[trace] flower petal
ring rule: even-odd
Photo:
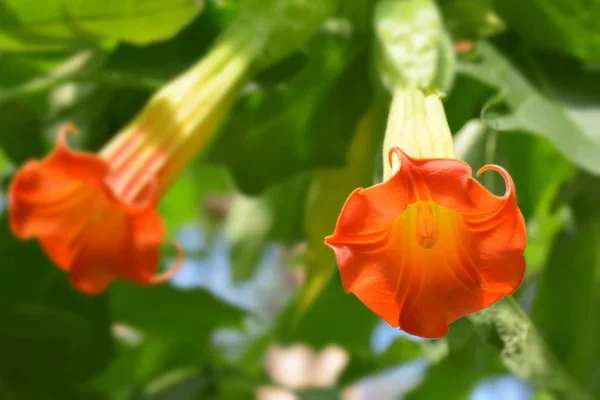
[[[150,190],[139,204],[129,204],[122,201],[115,195],[106,183],[106,178],[110,171],[105,161],[93,155],[73,152],[68,149],[61,134],[54,152],[42,161],[29,161],[16,175],[9,190],[9,215],[12,231],[20,238],[37,237],[42,247],[55,264],[70,273],[72,284],[83,292],[91,294],[102,292],[115,278],[127,279],[143,284],[150,284],[159,262],[159,249],[165,234],[162,221],[155,209],[156,201],[155,190]]]
[[[355,293],[367,306],[393,326],[397,326],[411,334],[431,338],[444,336],[448,331],[448,324],[464,316],[487,307],[504,295],[508,295],[516,290],[522,279],[525,266],[523,255],[526,242],[525,224],[516,203],[514,185],[507,172],[496,166],[485,167],[500,172],[505,179],[507,187],[505,196],[496,196],[489,192],[472,177],[470,167],[461,161],[448,159],[412,159],[397,149],[392,151],[401,158],[401,169],[386,182],[367,189],[360,189],[351,194],[342,210],[334,233],[326,239],[326,244],[333,248],[346,291]]]

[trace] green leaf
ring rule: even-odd
[[[213,350],[210,345],[211,334],[218,328],[239,328],[245,312],[239,308],[224,302],[204,289],[179,290],[168,284],[151,287],[145,287],[123,282],[116,282],[110,287],[109,302],[113,319],[118,322],[121,330],[122,344],[117,358],[111,366],[94,384],[100,389],[124,393],[128,398],[147,384],[150,380],[176,368],[197,367],[211,358]]]
[[[600,62],[600,29],[597,22],[600,17],[600,2],[593,0],[529,0],[525,1],[515,0],[494,0],[495,8],[501,17],[530,44],[541,49],[565,53],[589,62]]]
[[[600,243],[600,224],[596,222],[576,227],[576,232],[564,232],[558,237],[548,258],[548,264],[541,277],[536,284],[536,293],[532,317],[551,348],[572,374],[583,384],[588,383],[593,354],[588,350],[594,347],[597,336],[595,314],[595,296],[596,288],[595,279],[598,256],[598,243]]]
[[[273,87],[257,87],[232,112],[230,120],[215,144],[210,160],[224,163],[231,170],[239,188],[249,194],[257,194],[269,185],[282,180],[298,171],[318,166],[335,166],[343,163],[349,140],[356,122],[369,103],[369,87],[367,77],[367,62],[364,51],[365,39],[357,37],[344,37],[323,33],[313,40],[307,53],[308,62],[304,68],[287,83]]]
[[[231,34],[251,35],[256,51],[260,56],[258,62],[261,68],[267,67],[288,56],[299,48],[312,36],[317,32],[327,17],[331,16],[340,2],[339,0],[321,0],[317,2],[306,0],[244,0],[240,2],[238,19],[232,22],[233,30],[239,30]]]
[[[563,158],[553,146],[542,138],[521,133],[508,132],[498,136],[496,144],[495,157],[486,163],[494,162],[504,166],[511,174],[517,188],[518,205],[527,222],[528,240],[525,256],[527,263],[526,277],[533,277],[543,269],[554,239],[568,219],[568,211],[558,200],[560,194],[568,180],[573,177],[576,168]],[[494,179],[493,192],[498,193],[503,191],[504,183]]]
[[[303,236],[302,223],[308,186],[310,179],[310,174],[300,174],[277,185],[270,187],[260,197],[249,197],[239,193],[234,198],[225,223],[225,233],[232,245],[230,257],[232,265],[232,275],[234,280],[245,280],[252,276],[264,252],[266,245],[270,242],[276,242],[291,245],[301,240]]]
[[[179,290],[167,284],[151,287],[143,287],[122,282],[116,282],[110,288],[110,306],[115,319],[145,333],[158,336],[167,339],[172,342],[182,341],[204,343],[216,327],[237,327],[244,315],[244,311],[219,299],[209,292],[203,289]]]
[[[64,59],[64,54],[42,55],[19,54],[3,53],[0,56],[0,93],[4,92],[20,85],[30,80],[38,75],[47,73],[60,62]]]
[[[0,104],[0,145],[13,163],[19,164],[33,157],[41,157],[44,153],[44,144],[41,132],[41,114],[38,109],[37,105],[29,101],[11,101],[11,102]],[[22,138],[28,138],[27,142]]]
[[[327,388],[325,389],[306,389],[296,392],[296,394],[299,400],[335,400],[340,399],[342,394],[339,388]]]
[[[548,347],[529,318],[524,313],[512,297],[504,297],[488,308],[468,316],[475,328],[486,342],[496,347],[500,352],[500,356],[505,366],[514,374],[538,387],[549,389],[569,399],[591,400],[590,396],[573,378]]]
[[[501,93],[484,109],[484,117],[486,121],[493,129],[501,131],[521,130],[545,137],[568,159],[578,166],[594,173],[600,173],[600,132],[596,132],[596,126],[583,119],[583,115],[575,115],[568,109],[563,107],[554,99],[537,89],[500,53],[489,44],[481,42],[476,49],[481,57],[480,62],[462,63],[459,67],[460,71],[499,89]],[[504,103],[508,108],[508,113],[500,114],[493,112],[493,106]],[[597,108],[597,104],[590,103],[590,107]],[[586,117],[591,113],[588,109]]]
[[[455,39],[475,39],[481,37],[488,37],[502,32],[505,28],[505,24],[494,11],[493,6],[493,0],[439,0],[438,3],[442,12],[446,26]]]
[[[64,0],[39,3],[33,0],[5,0],[0,8],[0,50],[27,50],[29,46],[36,50],[45,49],[52,50],[70,47],[81,43],[108,40],[124,41],[137,44],[145,44],[171,37],[198,14],[202,6],[202,2],[190,0],[149,0],[141,2],[133,0],[90,1]]]
[[[35,58],[29,55],[8,57],[8,65],[4,64],[3,69],[9,75],[0,81],[0,104],[14,100],[22,99],[40,94],[53,88],[62,83],[96,69],[105,57],[102,53],[89,50],[84,50],[64,59],[56,57],[43,57]]]
[[[370,351],[370,336],[379,318],[358,300],[354,295],[345,293],[339,279],[331,279],[329,283],[307,312],[303,314],[299,321],[296,317],[296,304],[292,303],[286,311],[280,316],[275,338],[288,343],[305,343],[315,349],[319,349],[330,344],[340,345],[352,353],[359,352],[364,354]]]
[[[186,223],[192,223],[198,221],[200,214],[200,198],[199,189],[192,171],[186,170],[182,174],[161,200],[159,207],[160,213],[166,225],[168,237],[173,237],[180,228]]]
[[[452,324],[449,335],[443,341],[447,341],[448,353],[442,360],[429,366],[422,384],[405,396],[407,400],[433,399],[444,398],[460,400],[470,400],[473,389],[480,380],[491,375],[506,372],[501,364],[497,353],[494,348],[483,342],[478,338],[466,320],[460,320]]]
[[[481,113],[481,106],[494,93],[493,89],[475,79],[463,74],[458,74],[453,85],[451,90],[444,99],[444,107],[451,132],[456,133],[465,126],[466,123],[474,119],[480,119]]]
[[[305,264],[306,279],[298,305],[297,318],[305,312],[329,281],[336,269],[334,252],[323,244],[324,238],[333,232],[339,214],[346,199],[355,188],[369,186],[373,180],[373,160],[377,158],[375,152],[381,139],[381,134],[377,135],[375,109],[371,109],[358,123],[348,153],[346,166],[338,169],[319,169],[315,171],[309,194],[304,225],[306,232],[308,245]]]
[[[339,14],[342,19],[350,23],[349,28],[355,30],[366,32],[370,32],[373,15],[376,1],[370,0],[356,0],[351,2],[345,1],[340,2],[339,7]],[[341,27],[345,27],[345,25],[340,25]]]
[[[595,380],[591,373],[594,366],[594,354],[589,350],[597,347],[599,327],[597,318],[598,310],[596,299],[599,294],[596,280],[597,272],[600,267],[600,214],[597,210],[597,202],[600,197],[600,193],[597,189],[597,180],[579,179],[578,183],[587,182],[571,202],[575,217],[573,226],[566,227],[553,243],[546,267],[541,276],[537,281],[533,309],[533,319],[552,350],[575,378],[586,387],[592,387]]]
[[[0,357],[8,362],[0,364],[0,397],[26,399],[51,398],[76,398],[77,386],[83,386],[84,382],[101,371],[113,357],[113,345],[110,335],[108,313],[104,297],[89,297],[76,292],[70,285],[66,274],[50,263],[36,243],[22,242],[12,237],[5,214],[0,220],[0,256],[2,260],[3,279],[0,283]]]
[[[376,374],[386,369],[396,367],[406,362],[413,361],[422,356],[422,353],[420,344],[408,338],[401,337],[395,340],[383,354],[374,354],[370,352],[356,352],[351,355],[350,363],[343,372],[340,381],[341,384],[354,382],[364,377]]]
[[[160,85],[165,83],[198,61],[210,48],[226,23],[220,20],[228,16],[226,12],[217,7],[210,2],[202,13],[180,32],[169,40],[150,44],[142,47],[126,43],[122,43],[110,54],[102,72],[118,77],[122,80],[134,83],[141,81]],[[230,22],[228,17],[225,22]]]
[[[451,84],[454,74],[454,53],[449,37],[443,28],[441,16],[435,2],[431,0],[384,0],[378,2],[375,9],[374,22],[377,41],[377,60],[383,83],[391,90],[395,89],[418,88],[425,91],[436,90],[447,90]]]

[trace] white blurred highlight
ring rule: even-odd
[[[335,385],[342,372],[349,363],[349,355],[342,347],[335,345],[329,345],[320,352],[315,352],[309,347],[303,344],[297,344],[287,347],[273,345],[268,349],[265,361],[265,366],[272,381],[281,387],[281,389],[273,386],[262,386],[257,391],[257,400],[284,400],[297,398],[291,391],[310,388],[327,388]]]

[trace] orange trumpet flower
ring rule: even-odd
[[[72,151],[67,146],[66,135],[77,130],[68,124],[59,131],[55,150],[44,159],[28,161],[16,174],[9,189],[9,220],[12,231],[21,239],[36,238],[52,261],[69,274],[73,286],[84,293],[95,294],[104,291],[114,279],[124,279],[144,285],[161,283],[170,278],[181,264],[182,256],[170,270],[162,274],[156,274],[160,259],[160,247],[165,235],[163,222],[156,210],[158,199],[199,151],[208,143],[219,122],[237,96],[251,63],[251,55],[244,41],[223,41],[203,60],[159,91],[133,122],[96,154]]]
[[[95,155],[71,151],[66,144],[66,133],[77,132],[73,126],[67,125],[59,132],[55,150],[42,161],[33,160],[28,162],[17,172],[9,190],[9,221],[14,234],[21,239],[37,237],[42,247],[55,264],[69,272],[72,284],[83,292],[91,294],[103,291],[113,279],[118,277],[144,284],[160,283],[170,278],[178,269],[181,259],[167,272],[161,275],[154,275],[160,259],[159,249],[165,234],[162,221],[155,208],[158,199],[157,178],[142,171],[127,183],[128,190],[116,190],[111,183],[117,181],[120,176],[114,166],[115,159],[105,159]],[[127,200],[127,192],[140,192],[131,200]]]
[[[389,165],[398,164],[398,168],[384,182],[366,189],[356,189],[348,198],[340,214],[334,233],[324,241],[334,250],[345,291],[353,293],[374,312],[390,324],[411,334],[427,338],[437,338],[447,335],[450,322],[487,307],[503,296],[512,294],[520,285],[525,270],[524,251],[526,243],[526,231],[523,217],[517,206],[514,184],[507,171],[495,164],[480,168],[477,175],[490,169],[500,173],[506,184],[505,195],[497,196],[488,191],[472,177],[471,168],[464,162],[451,158],[412,158],[400,148],[393,146],[388,149]],[[440,131],[437,123],[427,122],[423,125],[410,123],[405,126],[422,128],[421,137],[415,139],[414,132],[401,133],[394,142],[420,153],[426,152],[427,144],[443,157],[453,153],[439,145],[452,138]],[[424,114],[431,114],[435,107],[423,107]],[[419,94],[413,97],[418,104],[424,97]],[[403,110],[419,108],[412,104]],[[409,144],[419,142],[416,147]]]

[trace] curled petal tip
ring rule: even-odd
[[[161,284],[171,279],[181,268],[183,264],[185,257],[184,252],[182,247],[176,240],[173,244],[177,251],[177,258],[174,264],[168,270],[161,274],[153,276],[149,281],[149,284],[154,285]]]
[[[388,155],[388,161],[391,168],[393,165],[393,157],[395,154],[398,158],[398,161],[401,162],[402,156],[402,151],[397,147],[392,147],[389,152]]]
[[[478,177],[484,172],[491,170],[499,173],[502,177],[505,182],[506,188],[504,195],[500,197],[506,198],[510,197],[514,195],[514,183],[510,175],[507,170],[500,166],[493,164],[489,164],[482,167],[477,171],[476,176]]]
[[[79,132],[78,128],[72,123],[65,123],[59,130],[57,134],[57,144],[62,146],[66,146],[67,143],[66,138],[69,134],[77,135]]]

